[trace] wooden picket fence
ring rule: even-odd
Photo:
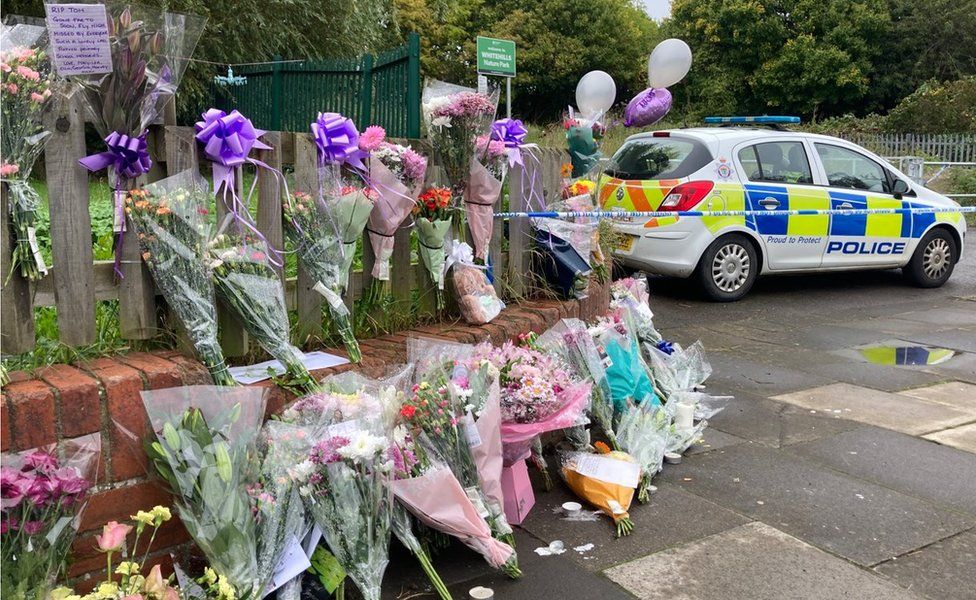
[[[34,307],[55,305],[61,342],[70,346],[90,345],[96,338],[96,302],[118,299],[121,336],[131,340],[148,340],[159,333],[158,298],[150,274],[142,262],[136,235],[125,235],[122,250],[122,279],[115,278],[112,261],[93,261],[91,218],[89,212],[89,173],[76,162],[85,155],[84,111],[72,100],[49,117],[52,134],[46,146],[44,164],[49,196],[52,261],[50,272],[33,287],[15,275],[2,289],[2,353],[9,354],[28,352],[35,346]],[[507,227],[497,221],[491,246],[497,290],[508,295],[524,295],[529,285],[531,236],[530,223],[523,219],[511,221]],[[201,162],[192,127],[155,125],[150,128],[149,149],[154,163],[144,182],[156,181],[197,166],[202,172],[210,166]],[[542,190],[559,190],[559,166],[569,158],[564,150],[537,149],[535,158],[509,171],[509,206],[513,211],[540,206]],[[274,168],[293,167],[294,190],[314,191],[317,180],[315,145],[309,134],[271,131],[261,138],[274,149],[257,152],[255,157]],[[391,293],[399,300],[409,301],[419,288],[421,306],[411,310],[432,310],[435,293],[421,265],[411,263],[410,228],[402,227],[396,234],[391,269]],[[290,309],[297,310],[300,342],[323,334],[322,297],[311,288],[315,282],[299,267],[298,276],[285,281],[286,301]],[[281,192],[276,178],[258,170],[257,226],[274,247],[283,247]],[[247,351],[247,338],[232,316],[218,306],[222,343],[227,356],[240,356]],[[370,273],[374,259],[368,237],[364,235],[363,270],[352,274],[345,300],[350,307],[371,282]],[[0,273],[5,278],[9,271],[11,246],[6,201],[4,197]],[[217,203],[218,222],[227,209]],[[423,152],[427,143],[411,140]],[[437,170],[431,169],[429,177],[437,178]]]
[[[843,134],[839,136],[865,147],[883,156],[913,156],[934,157],[946,162],[976,162],[976,134],[931,134],[889,133],[881,134],[859,133]]]

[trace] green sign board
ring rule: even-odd
[[[516,46],[514,41],[489,38],[478,36],[477,41],[477,70],[479,74],[512,77],[516,76]]]

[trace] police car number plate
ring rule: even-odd
[[[636,236],[625,235],[618,245],[618,250],[621,251],[627,252],[631,250]]]

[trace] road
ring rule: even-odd
[[[737,398],[711,420],[705,439],[678,465],[666,465],[650,503],[631,509],[636,529],[631,537],[614,541],[608,522],[568,522],[553,514],[553,509],[572,497],[558,482],[552,492],[537,492],[537,504],[516,535],[525,579],[514,584],[487,571],[464,549],[434,559],[458,599],[473,585],[493,586],[497,598],[789,599],[976,599],[976,391],[976,257],[972,252],[958,265],[954,277],[942,289],[924,290],[904,286],[898,272],[854,273],[761,279],[747,298],[734,304],[706,304],[686,282],[654,277],[650,283],[656,327],[667,337],[686,345],[701,339],[714,370],[707,391]],[[891,366],[864,362],[855,347],[895,341],[955,350],[957,356],[937,366]],[[395,559],[386,596],[409,598],[419,578]],[[539,557],[533,549],[561,539],[568,551],[560,556]],[[588,544],[594,548],[581,552],[573,549]]]

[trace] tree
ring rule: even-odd
[[[664,27],[668,36],[684,39],[692,48],[695,61],[686,85],[675,90],[679,98],[696,113],[718,112],[735,113],[794,112],[810,118],[858,109],[868,91],[874,61],[883,49],[876,42],[887,31],[890,21],[884,0],[674,0],[671,17]]]

